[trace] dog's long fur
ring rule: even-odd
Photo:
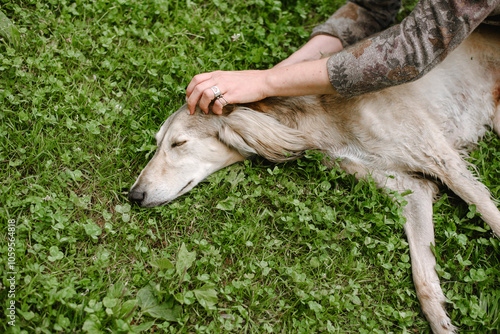
[[[500,130],[500,29],[481,27],[437,67],[418,81],[349,99],[326,96],[308,96],[289,98],[273,98],[252,104],[230,106],[222,116],[206,115],[199,111],[190,117],[185,106],[167,119],[156,136],[158,144],[157,151],[130,190],[129,198],[143,207],[162,205],[185,193],[214,171],[257,154],[275,162],[281,162],[302,156],[306,150],[316,149],[335,159],[342,158],[341,167],[361,179],[370,175],[380,187],[400,192],[410,189],[404,213],[407,220],[405,227],[411,254],[413,278],[422,308],[435,333],[451,333],[455,330],[444,309],[445,297],[440,287],[438,277],[434,269],[436,262],[430,246],[434,243],[432,215],[432,203],[437,190],[434,180],[441,181],[468,203],[476,205],[477,210],[496,235],[500,237],[500,213],[486,188],[471,172],[463,156],[470,147],[478,141],[489,127]]]

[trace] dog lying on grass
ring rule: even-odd
[[[433,216],[433,200],[437,192],[436,180],[442,182],[469,204],[473,204],[496,236],[500,236],[500,213],[486,188],[472,173],[463,157],[468,149],[480,139],[488,128],[500,129],[500,29],[481,27],[438,66],[422,78],[414,82],[349,99],[329,96],[307,96],[288,98],[271,98],[252,104],[227,106],[221,116],[203,113],[199,110],[190,116],[185,105],[168,118],[156,135],[158,149],[129,191],[129,199],[144,207],[164,205],[190,190],[213,172],[254,155],[259,155],[273,162],[283,162],[300,157],[308,150],[318,150],[334,160],[341,157],[340,167],[359,178],[372,177],[379,187],[399,192],[410,190],[404,212],[406,219],[405,229],[410,249],[413,278],[420,303],[434,333],[453,333],[455,329],[445,311],[445,299],[435,269],[436,261],[430,247],[434,242]]]

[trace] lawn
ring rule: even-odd
[[[421,311],[412,282],[408,246],[402,229],[404,197],[396,204],[370,182],[359,183],[338,168],[325,169],[314,151],[298,161],[276,165],[259,158],[234,165],[213,175],[188,194],[161,208],[143,209],[129,205],[125,194],[156,149],[154,135],[162,122],[185,102],[185,88],[194,74],[210,70],[267,69],[288,56],[306,41],[312,28],[339,7],[342,1],[285,1],[261,0],[202,1],[148,0],[41,1],[0,1],[0,227],[0,278],[0,332],[13,333],[430,333],[430,329]],[[435,206],[437,268],[453,322],[467,333],[500,333],[500,244],[474,210],[444,188]],[[489,133],[472,154],[471,160],[496,199],[500,197],[500,140]]]

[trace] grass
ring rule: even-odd
[[[0,53],[0,196],[2,277],[0,331],[10,333],[162,333],[428,333],[430,329],[421,312],[412,282],[408,247],[402,227],[401,209],[370,182],[358,183],[339,169],[325,170],[316,154],[280,166],[258,159],[235,165],[215,174],[187,195],[164,207],[151,209],[132,208],[126,200],[126,191],[155,150],[153,135],[165,118],[183,104],[187,84],[193,75],[207,70],[262,69],[279,62],[306,41],[312,27],[326,19],[341,2],[252,0],[216,1],[79,1],[2,1]],[[500,332],[500,245],[474,211],[446,189],[435,205],[437,269],[449,304],[450,317],[464,332],[489,333]],[[472,155],[472,161],[495,197],[500,199],[500,140],[490,133]],[[15,302],[15,326],[9,325],[9,303]]]

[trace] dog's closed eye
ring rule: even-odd
[[[187,141],[185,140],[183,141],[178,141],[174,142],[171,144],[171,148],[179,147],[180,146],[186,143]]]

